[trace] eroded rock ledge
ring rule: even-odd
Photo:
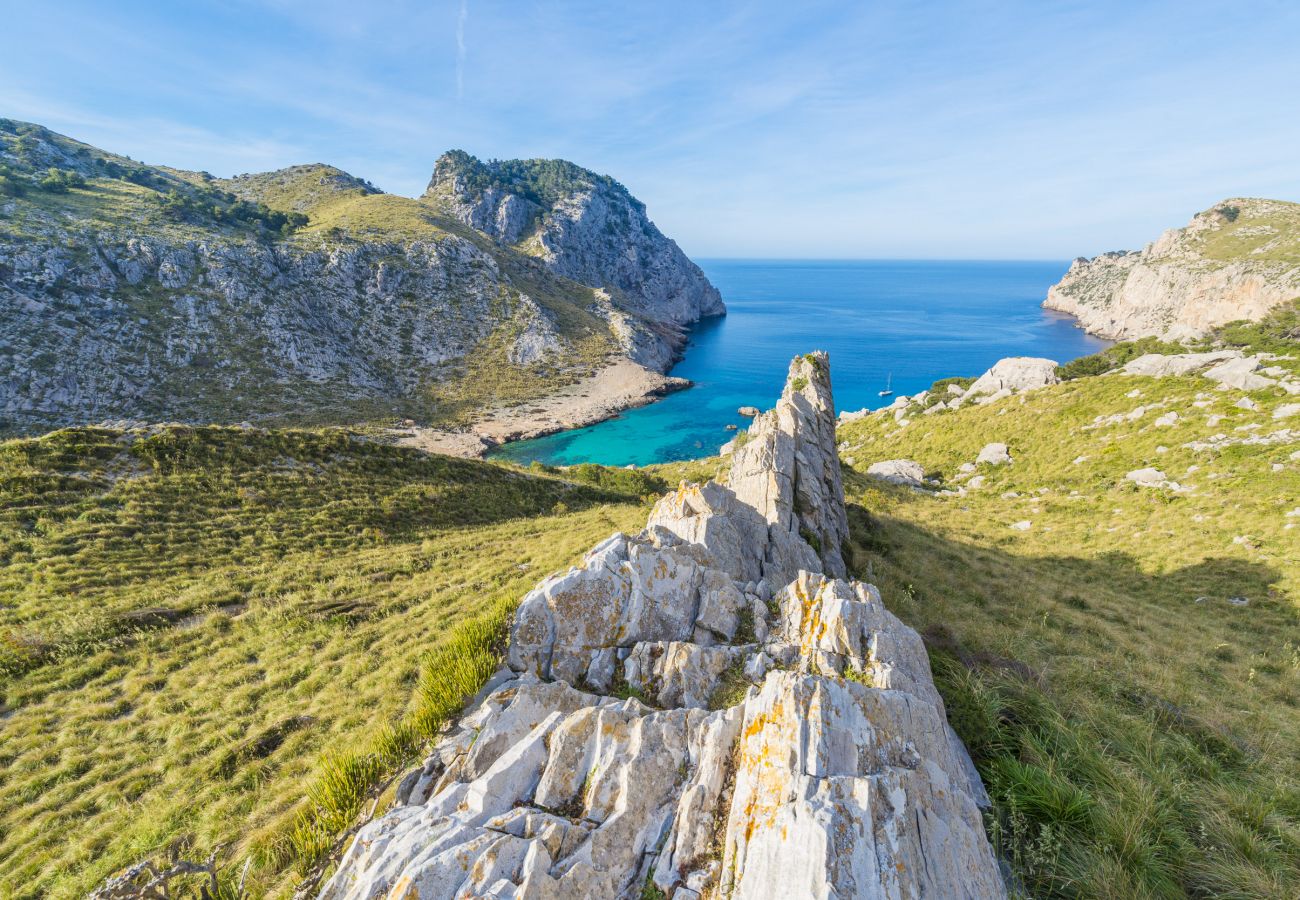
[[[579,566],[544,581],[523,600],[511,633],[507,662],[480,702],[399,789],[399,806],[360,831],[321,898],[625,898],[656,892],[673,899],[748,898],[1004,897],[1005,893],[978,808],[987,798],[965,750],[948,725],[920,637],[886,610],[875,587],[847,579],[841,549],[847,536],[827,356],[796,357],[778,407],[757,418],[736,456],[728,484],[685,485],[659,501],[640,535],[615,535],[594,548]]]

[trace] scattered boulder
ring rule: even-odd
[[[1170,355],[1156,354],[1146,354],[1130,361],[1119,370],[1122,374],[1161,377],[1184,375],[1233,359],[1241,358],[1243,354],[1237,349],[1211,352]]]
[[[1255,401],[1248,397],[1242,397],[1234,403],[1234,407],[1250,411],[1258,410],[1258,406]]]
[[[737,411],[739,415],[751,418],[757,417],[760,413],[759,409],[753,406],[740,406]]]
[[[1171,482],[1162,471],[1152,467],[1129,471],[1125,476],[1126,480],[1131,481],[1140,487],[1159,488],[1167,488],[1179,491],[1180,487],[1176,482]]]
[[[1241,390],[1257,390],[1275,385],[1277,381],[1254,373],[1261,368],[1261,362],[1258,356],[1234,358],[1215,366],[1204,373],[1204,377],[1217,382],[1227,388],[1235,388]]]
[[[1006,443],[989,443],[982,448],[977,457],[976,464],[1002,465],[1013,462]]]
[[[1157,427],[1167,427],[1175,425],[1179,421],[1179,416],[1177,412],[1171,411],[1155,419],[1153,425]]]
[[[868,476],[896,484],[922,488],[924,484],[924,468],[918,463],[904,458],[873,463],[867,470]]]
[[[967,399],[982,395],[991,395],[1004,390],[1010,393],[1031,390],[1059,383],[1056,371],[1059,364],[1051,359],[1027,357],[1012,357],[1000,360],[991,368],[977,379],[964,394]]]
[[[1014,530],[1023,531],[1029,530],[1032,526],[1032,522],[1028,520],[1023,520],[1011,524],[1009,527]]]
[[[1289,404],[1283,404],[1279,406],[1273,411],[1272,416],[1275,419],[1279,419],[1288,418],[1300,414],[1300,403],[1293,403]]]

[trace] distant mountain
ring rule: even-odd
[[[0,395],[0,431],[36,431],[65,424],[112,419],[303,423],[382,421],[404,416],[441,425],[464,424],[492,405],[525,402],[577,381],[624,355],[660,371],[670,364],[691,321],[724,311],[716,291],[690,261],[645,218],[644,207],[612,180],[556,160],[519,164],[539,174],[522,199],[538,207],[535,233],[559,249],[535,253],[488,225],[457,214],[445,195],[414,199],[390,195],[337,168],[319,163],[227,179],[138,163],[31,124],[0,119]],[[606,227],[591,210],[622,209],[637,234]],[[546,180],[552,171],[582,173],[569,181]],[[463,154],[447,154],[469,165],[493,171]]]
[[[1086,330],[1107,338],[1124,339],[1151,336],[1178,339],[1199,336],[1218,325],[1240,319],[1257,320],[1280,304],[1300,296],[1300,204],[1268,199],[1239,198],[1226,200],[1195,216],[1188,226],[1168,231],[1141,251],[1121,251],[1076,260],[1061,281],[1051,289],[1043,306],[1075,315]]]

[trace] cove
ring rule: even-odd
[[[748,426],[736,409],[749,404],[764,410],[774,405],[791,357],[817,348],[830,352],[835,397],[840,411],[885,406],[899,395],[917,393],[942,377],[979,375],[1001,357],[1042,356],[1065,362],[1110,346],[1077,328],[1072,318],[1039,307],[1049,288],[1065,272],[1069,263],[1036,261],[754,260],[711,259],[698,262],[727,302],[728,316],[704,321],[693,330],[682,360],[671,371],[696,383],[691,388],[599,424],[496,448],[490,456],[522,463],[640,465],[710,456],[735,434],[726,425]],[[893,398],[877,396],[892,374]]]

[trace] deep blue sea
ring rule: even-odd
[[[728,316],[702,323],[693,333],[683,359],[670,373],[693,380],[696,386],[598,425],[501,447],[491,455],[526,463],[536,459],[549,464],[601,463],[609,465],[646,464],[708,456],[734,435],[725,426],[748,424],[736,411],[743,404],[769,409],[779,396],[791,357],[815,349],[829,351],[837,409],[849,410],[886,405],[894,399],[877,396],[891,375],[895,396],[919,392],[941,377],[979,375],[1000,358],[1021,355],[1048,357],[1063,362],[1109,346],[1075,327],[1072,319],[1040,308],[1049,287],[1062,277],[1069,263],[1033,261],[804,261],[715,259],[698,261],[726,301]]]

